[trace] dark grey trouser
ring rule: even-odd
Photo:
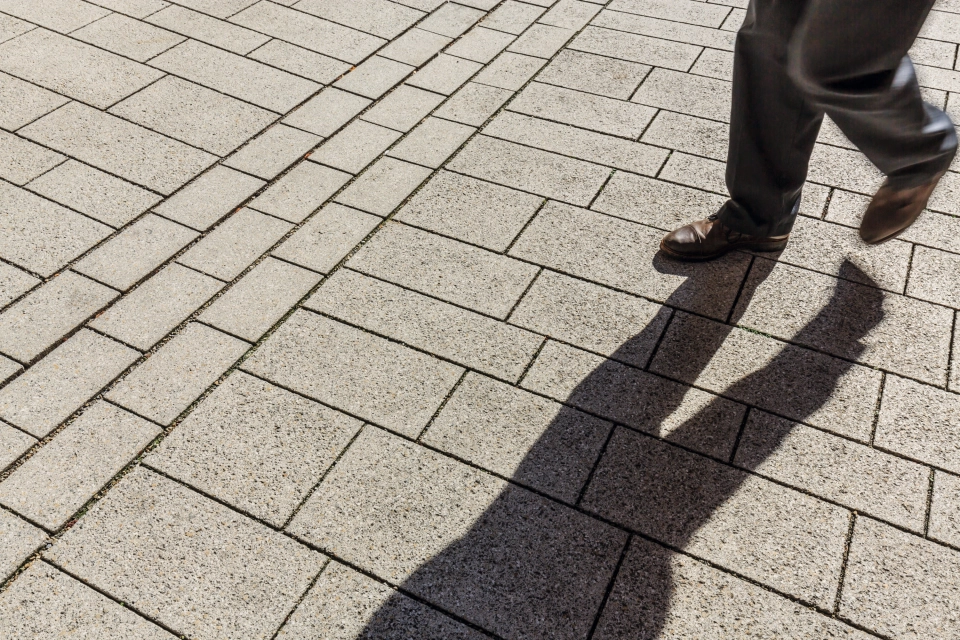
[[[908,52],[935,0],[751,0],[745,22],[736,39],[731,130],[726,179],[731,198],[719,213],[720,219],[733,230],[751,235],[774,236],[789,233],[795,220],[808,163],[825,112],[842,131],[888,178],[895,189],[919,185],[949,166],[957,146],[956,133],[948,117],[940,110],[923,102]]]

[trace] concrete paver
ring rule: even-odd
[[[406,132],[415,126],[443,101],[443,96],[438,94],[416,88],[406,84],[399,87],[387,97],[379,102],[362,116],[364,120],[399,131]]]
[[[335,83],[336,87],[346,91],[359,94],[371,99],[377,99],[399,83],[414,70],[414,67],[379,56],[373,56],[354,68]]]
[[[575,30],[549,26],[541,24],[535,24],[530,27],[508,47],[508,51],[544,58],[549,58],[558,52],[574,34]]]
[[[47,536],[42,530],[32,525],[8,511],[0,509],[0,542],[4,543],[0,545],[0,576],[6,579],[31,555],[42,545],[46,542]]]
[[[385,0],[357,0],[348,4],[341,3],[334,0],[307,0],[299,3],[297,8],[340,24],[388,39],[396,37],[425,14],[421,11]]]
[[[0,423],[0,469],[5,469],[36,444],[37,439],[27,434],[4,423]],[[0,376],[0,379],[5,379]]]
[[[287,124],[321,136],[329,136],[333,134],[370,104],[371,100],[332,87],[328,87],[302,105],[282,121]]]
[[[323,84],[328,84],[334,81],[350,69],[350,64],[274,38],[264,45],[251,52],[248,57]]]
[[[511,110],[592,130],[633,139],[638,138],[655,114],[655,110],[646,106],[541,83],[532,83],[510,105]]]
[[[436,33],[417,28],[412,28],[401,36],[393,40],[380,51],[380,55],[392,59],[412,65],[419,66],[425,63],[438,52],[451,42],[452,38]]]
[[[0,131],[0,178],[21,186],[53,168],[65,160],[64,156],[11,134]]]
[[[175,194],[154,207],[154,211],[165,217],[197,230],[204,231],[260,189],[265,183],[261,180],[230,169],[218,164],[200,176]]]
[[[381,223],[381,218],[335,203],[330,202],[272,253],[276,257],[321,273],[328,273],[372,231]]]
[[[179,263],[226,281],[232,280],[251,264],[292,228],[291,224],[244,207],[222,223],[178,259]]]
[[[184,41],[184,36],[143,21],[134,19],[119,13],[113,13],[71,33],[72,37],[128,58],[143,62]]]
[[[443,95],[449,95],[453,93],[482,68],[481,64],[468,60],[441,53],[423,67],[407,81],[407,84]]]
[[[278,124],[270,128],[225,160],[224,165],[240,170],[266,180],[271,180],[302,158],[321,141],[320,137],[282,124]]]
[[[251,208],[294,223],[301,222],[351,179],[349,174],[311,162],[302,162],[250,202]]]
[[[504,104],[513,95],[511,91],[471,82],[465,85],[435,112],[437,116],[472,126],[480,126]]]
[[[476,128],[435,117],[430,117],[425,120],[387,152],[387,155],[432,168],[437,168],[442,164],[476,132]]]
[[[937,471],[935,473],[933,493],[931,504],[929,531],[929,538],[947,543],[955,547],[960,547],[960,477]]]
[[[485,25],[476,27],[459,39],[446,50],[449,54],[484,64],[488,63],[515,40],[513,35],[489,28]]]
[[[17,0],[3,0],[0,4],[0,11],[16,16],[62,33],[67,33],[105,16],[109,13],[102,8],[80,0],[65,0],[61,2],[54,0],[37,0],[33,2],[21,2]]]
[[[570,50],[564,50],[556,56],[538,77],[539,82],[553,84],[585,92],[626,100],[630,97],[650,70],[649,66],[593,54]]]
[[[270,37],[177,5],[171,5],[146,18],[146,22],[197,40],[243,55],[266,43]]]
[[[67,98],[5,73],[0,72],[0,104],[3,108],[0,114],[0,128],[13,131],[23,126],[69,101]]]
[[[430,169],[390,157],[384,157],[374,163],[349,186],[335,197],[337,202],[377,215],[386,217],[412,193],[431,173]]]

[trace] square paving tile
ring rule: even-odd
[[[568,44],[567,48],[621,59],[651,66],[657,69],[687,71],[697,58],[702,49],[695,45],[611,29],[589,26]]]
[[[513,35],[481,26],[477,26],[459,39],[445,51],[449,54],[484,64],[488,63],[515,40]]]
[[[350,70],[350,64],[277,39],[274,39],[250,53],[248,57],[323,84],[329,84]]]
[[[247,29],[177,5],[171,5],[145,19],[149,23],[232,52],[243,55],[249,53],[269,40],[269,36]]]
[[[415,27],[392,41],[378,52],[382,56],[412,65],[419,66],[426,62],[453,40],[449,37],[423,30]]]
[[[481,64],[468,60],[441,53],[408,80],[407,84],[440,94],[449,95],[453,93],[484,66]]]
[[[354,68],[335,83],[337,88],[361,95],[371,99],[378,99],[401,81],[414,70],[412,66],[379,56],[373,56]]]
[[[609,57],[571,50],[565,50],[560,52],[538,76],[538,82],[559,85],[568,88],[625,100],[629,99],[649,71],[649,66]]]
[[[530,27],[508,47],[508,51],[544,58],[550,58],[559,51],[576,32],[571,29],[559,28],[541,24],[535,24]]]
[[[0,308],[5,306],[41,282],[41,280],[16,267],[6,263],[0,263]]]
[[[313,212],[352,178],[349,174],[311,162],[302,162],[272,185],[250,203],[250,207],[294,223],[300,222]]]
[[[0,11],[16,16],[62,33],[67,33],[105,16],[109,13],[102,8],[80,0],[32,0],[28,2],[24,2],[17,0],[0,0]]]
[[[657,111],[647,106],[623,101],[546,84],[535,82],[528,86],[509,106],[510,110],[597,131],[634,139],[638,139]]]
[[[469,125],[479,127],[491,116],[513,95],[512,91],[471,82],[466,84],[433,114],[439,117]]]
[[[475,76],[474,81],[479,83],[514,91],[520,90],[545,64],[541,58],[508,52],[504,52]]]
[[[456,38],[465,32],[483,16],[485,12],[454,3],[444,3],[418,24],[419,28],[452,38]]]
[[[402,133],[363,121],[354,121],[328,140],[311,156],[312,160],[356,175],[361,171],[400,137]]]
[[[371,100],[332,87],[328,87],[302,105],[282,121],[289,125],[322,136],[331,136],[339,129],[370,104]]]
[[[353,0],[347,4],[334,0],[305,0],[298,4],[297,9],[328,19],[336,23],[389,39],[395,38],[425,14],[421,11],[385,0]]]
[[[406,132],[415,126],[443,101],[443,96],[405,84],[400,86],[362,116],[364,120],[399,131]]]

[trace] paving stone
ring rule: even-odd
[[[594,636],[597,640],[671,638],[720,638],[729,637],[766,639],[785,638],[812,640],[823,638],[862,640],[872,637],[837,621],[694,559],[639,538],[634,538],[623,562]]]
[[[400,82],[413,71],[414,67],[379,56],[373,56],[354,68],[346,75],[336,82],[335,87],[373,99],[379,98]]]
[[[151,192],[89,166],[73,160],[69,160],[28,183],[29,189],[49,199],[72,208],[115,228],[123,226],[160,201],[161,197]]]
[[[951,359],[952,365],[948,387],[951,391],[960,392],[960,340],[956,339],[956,334],[953,349],[953,354]]]
[[[145,19],[147,22],[163,28],[241,55],[247,54],[267,42],[271,37],[177,5],[171,5]]]
[[[655,114],[655,110],[644,106],[555,86],[532,82],[510,105],[509,110],[577,126],[588,129],[634,139],[638,138]]]
[[[537,269],[533,266],[465,244],[395,223],[389,223],[370,239],[348,262],[349,267],[368,274],[501,319],[507,315],[533,278]]]
[[[511,0],[506,0],[484,19],[483,23],[485,27],[516,35],[521,33],[544,13],[544,9],[533,5]]]
[[[103,170],[166,195],[171,193],[216,161],[216,156],[193,148],[111,115],[74,102],[61,108],[20,130],[22,135]]]
[[[162,0],[94,0],[94,4],[110,9],[135,18],[143,18],[169,5],[170,4]]]
[[[168,425],[227,370],[249,348],[249,344],[197,323],[192,323],[127,376],[106,395],[107,399],[160,424]]]
[[[145,460],[146,464],[277,526],[282,526],[363,425],[357,420],[241,372],[236,372],[221,385]]]
[[[158,342],[221,289],[224,284],[220,281],[172,262],[111,307],[99,315],[90,323],[91,327],[144,351],[149,350]]]
[[[423,604],[341,564],[331,561],[278,634],[280,640],[295,638],[299,640],[352,640],[365,632],[369,635],[387,637],[408,634],[423,638],[443,638],[453,640],[479,640],[485,636]]]
[[[12,15],[62,33],[67,33],[105,16],[109,13],[102,8],[80,0],[33,0],[26,2],[19,0],[0,0],[0,10]]]
[[[461,368],[316,314],[297,310],[243,365],[244,370],[364,419],[372,421],[410,437],[416,437],[461,375]]]
[[[960,216],[960,173],[950,171],[944,175],[930,199],[927,206],[931,210],[953,215]]]
[[[315,17],[302,11],[297,11],[271,3],[260,2],[231,17],[231,22],[259,31],[296,45],[354,64],[358,63],[385,44],[385,40],[342,25]]]
[[[960,472],[960,459],[957,433],[960,428],[960,396],[932,387],[888,374],[885,384],[874,443],[879,447],[955,473]]]
[[[64,156],[44,148],[29,141],[4,131],[0,131],[0,178],[21,186],[53,168],[65,160]]]
[[[482,68],[481,64],[442,53],[408,79],[407,84],[444,95],[451,95],[478,71]]]
[[[22,520],[6,510],[0,510],[0,567],[0,575],[5,579],[11,575],[15,570],[47,540],[46,534],[41,530]],[[0,622],[4,628],[8,629],[12,628],[12,622],[19,619],[16,615],[9,620],[5,611],[5,602],[15,591],[9,588],[4,594],[4,598],[0,602]]]
[[[141,468],[133,471],[103,500],[93,507],[46,556],[55,564],[139,610],[152,612],[161,623],[188,635],[209,638],[270,638],[324,564],[323,556],[168,479]],[[178,509],[163,508],[174,503]]]
[[[515,383],[542,343],[542,338],[523,330],[384,282],[347,270],[341,270],[332,276],[306,303],[306,307],[472,368]]]
[[[960,74],[955,71],[943,69],[936,67],[917,64],[915,67],[918,79],[922,87],[932,89],[954,92],[960,91]]]
[[[727,157],[729,136],[729,124],[661,110],[643,134],[642,141],[725,162]]]
[[[565,50],[560,52],[538,76],[537,81],[623,100],[628,99],[649,71],[649,66],[602,56],[571,50]]]
[[[226,220],[178,259],[180,263],[226,281],[231,280],[237,276],[292,228],[291,224],[260,213],[248,208],[243,208]]]
[[[84,329],[70,338],[0,391],[0,417],[39,438],[44,437],[139,358],[139,353],[114,341]],[[49,523],[39,518],[32,518],[45,526]],[[32,517],[29,513],[17,507],[18,511]],[[48,528],[57,528],[58,522]]]
[[[276,257],[322,273],[328,273],[362,240],[382,222],[380,218],[331,202],[322,209],[272,253]]]
[[[591,208],[599,211],[645,224],[664,230],[671,230],[692,220],[704,218],[717,212],[727,199],[721,196],[640,176],[617,172],[612,177]]]
[[[514,92],[471,82],[465,85],[439,108],[435,111],[434,115],[450,120],[474,126],[479,127],[512,96]]]
[[[429,117],[395,146],[388,151],[387,155],[433,168],[438,168],[477,130],[472,127],[434,117]]]
[[[725,177],[725,163],[678,152],[674,152],[658,175],[661,179],[683,184],[722,195],[728,195]]]
[[[540,18],[539,22],[548,25],[578,30],[587,25],[601,9],[593,0],[582,2],[575,0],[559,0],[545,15]]]
[[[929,538],[955,546],[960,546],[960,477],[946,474],[939,470],[935,474],[929,524]]]
[[[30,30],[36,28],[36,26],[18,19],[12,16],[4,14],[0,14],[0,42],[4,42]]]
[[[698,46],[615,30],[588,26],[567,46],[571,49],[618,58],[633,62],[680,71],[687,71],[693,64],[702,49]]]
[[[935,10],[929,14],[920,33],[921,36],[937,40],[941,40],[955,43],[960,41],[957,34],[957,28],[960,27],[960,19],[954,12],[939,11]]]
[[[321,137],[278,123],[225,160],[224,165],[249,173],[270,181],[294,163],[301,159],[321,141]]]
[[[71,33],[72,37],[104,49],[141,62],[145,62],[169,48],[184,41],[184,37],[140,20],[136,20],[118,13],[113,13],[108,16]]]
[[[882,183],[884,176],[858,151],[843,149],[828,145],[816,144],[810,162],[810,169],[808,178],[812,181],[856,192],[872,195]]]
[[[0,423],[0,470],[5,469],[36,443],[37,439],[4,423]],[[6,576],[1,570],[0,575]],[[4,380],[1,376],[0,380]]]
[[[724,81],[657,68],[652,71],[631,100],[650,106],[729,123],[731,92],[730,83]],[[811,175],[810,180],[821,182]]]
[[[39,279],[9,264],[0,262],[0,308],[5,306],[41,282]]]
[[[355,174],[360,172],[387,148],[400,137],[400,133],[374,124],[362,121],[354,121],[332,138],[328,140],[315,152],[310,156],[312,160]]]
[[[714,28],[631,14],[605,10],[593,22],[594,26],[692,45],[702,46],[723,51],[733,51],[736,34],[728,30],[718,30]],[[670,0],[662,5],[676,10],[680,5]],[[728,8],[706,6],[707,9],[717,10],[726,15]],[[689,2],[682,6],[704,7],[702,3]],[[688,69],[677,66],[672,68],[683,71]],[[736,31],[740,24],[731,31]],[[742,16],[739,23],[743,23]]]
[[[193,40],[188,40],[151,60],[151,65],[194,82],[276,112],[286,112],[313,94],[320,86],[316,83],[268,66],[251,59],[242,57]]]
[[[371,100],[332,88],[326,88],[284,119],[283,123],[323,136],[330,136],[370,104]]]
[[[542,198],[462,175],[441,171],[422,188],[396,215],[397,220],[490,249],[494,251],[504,251],[542,204]]]
[[[413,28],[389,43],[380,51],[379,55],[415,66],[421,66],[453,40],[451,38],[417,28]]]
[[[732,52],[720,51],[713,49],[704,49],[701,55],[690,71],[693,74],[702,75],[726,81],[732,81],[733,77],[733,56]]]
[[[431,173],[430,169],[392,158],[384,157],[377,161],[352,184],[336,197],[337,202],[384,217],[388,215],[408,197]]]
[[[443,96],[407,85],[402,85],[381,100],[362,116],[364,120],[399,131],[406,132],[413,128],[443,101]]]
[[[557,638],[585,637],[626,538],[622,533],[581,514],[400,439],[367,427],[289,526],[291,532],[393,582],[402,582],[405,589],[503,637],[518,638],[549,634]],[[566,624],[557,627],[552,621],[563,618]]]
[[[6,382],[9,379],[21,371],[23,367],[18,363],[4,356],[0,356],[0,383]]]
[[[609,10],[638,14],[673,21],[700,25],[715,28],[719,28],[729,13],[729,9],[724,7],[686,0],[615,0],[609,6]]]
[[[0,72],[0,129],[13,131],[68,102],[68,98],[59,95],[10,75]]]
[[[574,34],[575,30],[553,27],[540,24],[535,24],[530,27],[508,47],[507,51],[544,58],[550,58],[555,55]]]
[[[850,149],[855,149],[857,148],[843,133],[835,123],[829,117],[825,115],[819,132],[817,141],[820,142]]]
[[[838,359],[822,353],[783,343],[767,336],[727,326],[681,312],[675,315],[649,370],[771,412],[863,442],[869,442],[882,375],[879,371]]]
[[[51,279],[5,310],[0,315],[0,351],[22,362],[30,361],[115,298],[118,294],[111,289],[77,274],[67,271]]]
[[[154,211],[168,218],[195,229],[204,231],[229,212],[238,206],[264,185],[264,181],[219,165],[202,175],[171,197],[154,207]]]
[[[221,19],[225,19],[247,7],[254,4],[258,0],[178,0],[178,4],[210,15]]]
[[[488,63],[515,40],[513,36],[503,32],[481,26],[477,26],[459,39],[447,49],[446,53],[455,56],[484,64]]]
[[[441,5],[427,17],[418,24],[418,28],[452,38],[457,38],[465,32],[479,20],[484,17],[485,12],[457,4],[448,2]]]
[[[251,202],[249,207],[298,224],[328,199],[350,179],[351,175],[311,162],[302,162]]]
[[[479,83],[515,91],[524,86],[531,77],[537,73],[545,63],[542,59],[535,57],[522,55],[509,52],[504,52],[495,60],[476,75],[475,81]]]
[[[297,9],[350,27],[388,39],[395,38],[423,16],[423,12],[385,0],[353,0],[347,4],[336,0],[303,0],[297,4]]]
[[[269,258],[255,268],[201,314],[199,320],[254,343],[320,281],[320,276],[285,262]]]
[[[0,486],[0,503],[51,530],[57,530],[162,431],[158,426],[101,400],[93,405],[11,474]]]
[[[790,266],[763,261],[756,264],[744,287],[751,295],[742,296],[734,315],[739,325],[862,363],[939,385],[946,384],[952,316],[948,309]],[[857,267],[847,264],[841,267],[841,274],[848,269],[856,273]],[[790,311],[784,313],[784,302],[788,298]]]
[[[950,637],[957,634],[960,629],[955,613],[955,604],[960,594],[960,558],[958,552],[866,518],[858,518],[850,548],[839,612],[841,616],[887,637],[910,638]]]
[[[289,72],[315,81],[322,84],[330,84],[351,69],[350,64],[280,40],[274,39],[250,53],[248,57],[282,69]]]

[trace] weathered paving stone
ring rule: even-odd
[[[184,41],[186,37],[140,20],[136,20],[118,13],[114,13],[70,34],[72,37],[128,58],[143,62]]]
[[[494,251],[504,251],[542,204],[542,198],[469,177],[445,171],[441,171],[424,186],[396,215],[397,220],[490,249]]]
[[[271,254],[276,257],[321,273],[328,273],[362,240],[381,223],[381,218],[335,203],[329,203]]]
[[[127,376],[106,395],[108,399],[138,414],[165,425],[169,424],[229,368],[250,347],[247,343],[197,323],[192,323]]]
[[[285,262],[269,258],[249,272],[223,296],[202,313],[199,319],[226,332],[254,343],[307,293],[321,279],[318,275]]]
[[[13,266],[6,263],[0,263],[0,308],[5,306],[41,282],[39,279]]]
[[[189,37],[241,55],[249,53],[269,40],[269,36],[235,25],[177,5],[171,5],[145,19],[149,23]]]
[[[0,129],[13,131],[46,114],[69,101],[69,99],[0,71]]]
[[[232,280],[267,250],[292,228],[291,224],[245,207],[230,217],[178,259],[180,263],[226,281]]]
[[[431,174],[430,169],[389,157],[384,157],[377,161],[362,174],[348,187],[336,197],[337,202],[381,216],[387,216]]]
[[[602,9],[590,0],[583,2],[576,0],[559,0],[547,13],[540,18],[538,22],[549,25],[573,29],[580,29],[587,25],[595,15]]]
[[[414,67],[379,56],[373,56],[357,66],[335,83],[335,87],[354,93],[359,94],[371,99],[378,99],[401,81],[414,70]]]
[[[481,64],[468,60],[441,53],[408,80],[406,84],[444,95],[451,95],[484,66]]]
[[[266,180],[271,180],[294,163],[302,158],[321,141],[321,137],[278,123],[225,160],[225,165],[254,175]]]
[[[475,132],[475,128],[439,118],[429,117],[386,153],[387,155],[432,168],[438,168]]]
[[[96,0],[95,4],[102,7],[136,18],[143,18],[169,5],[163,0]]]
[[[84,413],[12,473],[0,486],[0,503],[50,530],[58,529],[118,472],[161,432],[158,426],[110,404],[100,401],[86,409]]]
[[[347,263],[351,268],[486,314],[504,318],[532,280],[537,271],[536,267],[453,240],[438,236],[397,223],[388,224],[369,240]]]
[[[510,91],[472,82],[467,84],[447,100],[440,108],[435,111],[434,115],[454,121],[479,127],[514,94]]]
[[[203,232],[225,215],[234,209],[264,185],[263,181],[225,167],[218,165],[198,178],[171,197],[154,207],[154,211],[170,219]]]
[[[423,604],[406,596],[367,576],[331,560],[277,636],[279,640],[352,640],[363,633],[385,637],[408,634],[423,638],[443,638],[451,640],[479,640],[485,636]]]
[[[458,388],[423,437],[425,443],[498,474],[546,493],[568,503],[574,503],[597,458],[611,428],[610,423],[516,388],[471,372]]]
[[[4,580],[8,577],[31,555],[47,540],[46,533],[5,510],[0,510],[0,575]],[[7,624],[4,602],[12,591],[8,589],[0,601],[0,622],[5,630],[10,628]]]
[[[596,210],[664,230],[671,230],[692,220],[704,218],[717,212],[726,200],[723,196],[628,173],[616,172],[591,207]]]
[[[910,277],[906,291],[907,295],[956,308],[960,307],[960,295],[957,291],[957,287],[960,282],[960,256],[935,249],[918,246],[914,253],[910,271]]]
[[[733,56],[732,52],[720,51],[713,49],[705,49],[691,69],[690,73],[728,81],[732,81],[733,77]]]
[[[217,157],[110,115],[75,102],[61,108],[20,130],[22,135],[106,171],[117,175],[135,183],[168,195],[213,163]]]
[[[370,104],[370,100],[329,86],[282,120],[286,124],[322,136],[330,136]]]
[[[767,336],[727,326],[681,312],[676,314],[650,367],[652,371],[772,412],[863,442],[869,442],[882,375],[878,371],[837,359],[822,353],[783,343]]]
[[[305,303],[305,307],[372,331],[500,378],[516,382],[542,342],[542,337],[396,286],[347,270],[341,270],[335,274]]]
[[[45,436],[135,361],[141,355],[136,351],[84,328],[58,347],[0,391],[0,414],[4,419],[39,438]]]
[[[151,348],[223,287],[223,282],[172,262],[108,309],[97,316],[89,325],[95,329],[144,351]]]
[[[544,13],[543,8],[511,0],[507,0],[485,18],[483,22],[485,27],[516,35],[521,33]]]
[[[479,83],[514,91],[518,90],[524,86],[530,78],[540,70],[545,63],[542,59],[509,52],[504,52],[477,74],[474,80]]]
[[[407,85],[401,85],[362,116],[364,120],[399,131],[406,132],[415,126],[443,101],[443,96]]]
[[[148,611],[167,626],[192,636],[219,639],[239,637],[265,639],[272,635],[323,565],[324,557],[166,478],[140,468],[130,474],[70,530],[47,555],[53,563],[141,611]]]
[[[425,63],[438,52],[451,42],[451,38],[417,28],[413,28],[392,41],[379,51],[379,55],[415,66],[419,66]]]
[[[722,161],[726,159],[729,140],[729,124],[667,111],[660,111],[643,135],[642,141]]]
[[[731,637],[764,639],[785,638],[808,640],[827,638],[851,640],[866,640],[871,637],[826,616],[696,560],[639,538],[633,538],[598,625],[595,637],[599,640],[652,640],[656,638],[720,638]]]
[[[74,270],[121,291],[128,289],[200,235],[194,230],[149,213],[126,228],[82,259],[74,266]]]
[[[956,547],[960,546],[960,477],[937,471],[935,475],[930,515],[929,532],[930,538],[952,545]]]
[[[958,41],[956,28],[960,25],[960,19],[956,16],[955,12],[948,9],[947,11],[933,11],[921,31],[922,36],[938,40],[956,43]]]
[[[857,624],[888,637],[917,639],[922,638],[946,638],[956,635],[960,629],[960,623],[956,616],[956,603],[960,595],[960,553],[869,519],[858,517],[853,536],[838,614]]]
[[[537,77],[538,82],[559,85],[567,88],[624,100],[628,100],[650,70],[649,66],[612,58],[571,50],[564,50],[559,53]]]
[[[515,40],[512,35],[481,26],[477,26],[458,40],[445,51],[449,54],[484,64],[488,63]]]
[[[181,0],[178,4],[203,13],[222,19],[226,19],[247,7],[256,3],[256,0]]]
[[[631,100],[650,106],[723,122],[729,122],[731,93],[730,83],[724,81],[657,68],[652,71]],[[811,180],[822,182],[811,175]],[[815,165],[811,159],[811,169]]]
[[[5,14],[0,14],[0,42],[4,42],[37,27],[34,25]]]
[[[481,18],[485,16],[484,12],[454,3],[444,3],[418,24],[418,28],[452,38],[456,38],[464,33]]]
[[[690,2],[679,4],[672,2],[665,2],[660,5],[668,12],[680,11],[684,5],[694,10],[714,14],[700,17],[707,19],[678,21],[661,14],[657,11],[646,11],[644,16],[619,10],[604,10],[593,21],[594,26],[602,27],[667,40],[703,46],[722,51],[733,51],[735,42],[735,34],[728,28],[715,29],[721,24],[706,24],[721,21],[725,27],[728,21],[724,18],[730,10],[725,7],[706,5]],[[744,14],[741,15],[740,23],[732,31],[737,31],[742,23]]]
[[[0,383],[6,382],[10,378],[21,371],[22,367],[19,363],[4,356],[0,356]]]
[[[960,173],[952,171],[945,174],[932,195],[928,204],[928,208],[932,210],[956,216],[960,216],[960,185]],[[951,166],[955,169],[960,168],[960,165],[955,164]]]
[[[670,157],[658,175],[659,179],[686,185],[726,196],[728,192],[725,179],[725,163],[678,152],[674,152]]]
[[[571,49],[623,59],[660,68],[687,71],[694,62],[701,51],[701,47],[617,30],[588,26],[567,46]]]
[[[118,295],[116,291],[77,274],[67,271],[51,279],[5,310],[0,315],[0,351],[22,362],[30,361],[111,301]]]
[[[0,11],[7,13],[62,33],[68,33],[100,18],[106,16],[109,12],[92,4],[78,0],[34,0],[30,2],[24,2],[17,0],[1,0],[0,5]]]
[[[872,195],[882,183],[883,177],[879,170],[870,163],[861,152],[853,150],[843,149],[829,145],[816,144],[810,162],[810,171],[808,177],[811,181],[860,193]]]
[[[244,370],[364,419],[373,421],[410,437],[416,437],[461,375],[461,368],[351,327],[306,311],[296,311],[243,365]]]
[[[298,3],[297,9],[325,18],[340,24],[388,39],[395,38],[424,15],[421,11],[385,0],[355,0],[349,3],[342,3],[335,0],[306,0]]]
[[[544,58],[550,58],[559,51],[574,34],[575,30],[554,27],[540,24],[535,24],[530,27],[508,47],[507,51]]]
[[[74,160],[69,160],[27,184],[29,189],[51,200],[72,208],[115,228],[123,226],[161,200],[161,196]]]
[[[225,502],[281,527],[363,425],[360,421],[241,372],[236,372],[214,392],[145,459],[145,463]]]
[[[323,84],[330,84],[349,70],[351,65],[347,63],[280,40],[274,39],[250,53],[248,57]]]
[[[645,366],[669,319],[669,310],[651,302],[550,271],[543,271],[509,318],[510,322],[551,337],[641,368]]]
[[[654,109],[646,106],[540,83],[532,83],[509,106],[509,110],[577,126],[588,129],[634,139],[638,138],[655,113]]]
[[[295,223],[301,222],[346,183],[351,178],[349,174],[311,162],[302,162],[251,202],[249,207]]]
[[[622,533],[576,512],[398,438],[368,426],[288,527],[292,533],[403,586],[409,591],[508,639],[548,634],[563,639],[585,636],[626,538]],[[552,623],[562,616],[567,622],[560,628]],[[426,539],[422,534],[425,529],[434,533]]]
[[[894,376],[887,375],[874,443],[879,447],[955,473],[960,473],[960,395]]]
[[[354,174],[358,173],[398,139],[402,134],[396,131],[370,123],[358,120],[353,122],[327,141],[315,152],[310,156],[312,160]]]
[[[0,130],[0,178],[21,186],[53,168],[65,160],[63,156],[24,139]]]
[[[0,423],[0,470],[5,469],[36,443],[37,439],[4,423]],[[1,570],[0,575],[4,575]]]

